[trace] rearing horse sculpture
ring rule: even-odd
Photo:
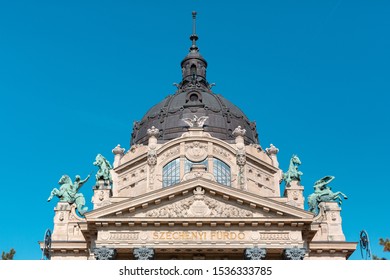
[[[326,185],[329,183],[336,177],[333,176],[326,176],[315,182],[314,187],[314,193],[308,196],[308,200],[309,210],[310,211],[314,213],[318,213],[318,205],[322,202],[336,202],[340,205],[342,204],[342,200],[341,197],[342,197],[347,200],[347,196],[344,193],[340,192],[332,192],[331,187]]]
[[[88,209],[85,205],[85,200],[84,195],[78,192],[81,187],[84,183],[88,181],[90,174],[86,179],[82,180],[78,174],[75,180],[73,183],[68,175],[63,175],[59,181],[60,189],[54,188],[53,189],[47,201],[51,201],[54,196],[57,196],[61,202],[67,202],[70,204],[75,204],[77,209],[79,213],[83,216]]]
[[[286,182],[286,186],[287,185],[291,183],[291,181],[295,180],[300,181],[300,176],[304,175],[303,174],[302,172],[298,170],[298,166],[302,163],[301,162],[297,155],[293,155],[290,161],[290,163],[289,168],[287,172],[283,174],[283,178],[282,179]]]
[[[99,180],[104,180],[104,184],[107,185],[111,184],[112,182],[112,177],[110,171],[112,168],[112,167],[108,161],[108,160],[104,158],[101,154],[98,154],[95,159],[95,161],[93,164],[93,165],[98,166],[99,169],[96,175],[96,186],[99,186]]]

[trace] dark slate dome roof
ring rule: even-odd
[[[195,31],[195,21],[196,13],[193,13],[193,34],[189,37],[192,42],[189,54],[185,57],[181,63],[182,73],[182,81],[177,85],[178,89],[175,94],[169,96],[153,107],[146,113],[140,122],[134,122],[131,145],[138,144],[147,144],[148,140],[147,130],[153,126],[160,130],[160,134],[158,138],[159,142],[165,142],[181,136],[184,132],[188,131],[188,126],[182,119],[187,118],[193,119],[195,114],[197,117],[208,116],[203,129],[214,137],[230,142],[235,142],[232,133],[239,125],[246,130],[246,134],[244,138],[246,144],[258,144],[258,136],[255,122],[250,122],[243,112],[236,106],[220,95],[214,94],[211,90],[212,85],[207,82],[206,76],[207,62],[200,54],[196,42],[198,38]]]
[[[250,122],[243,112],[236,106],[220,95],[204,91],[183,91],[169,96],[153,107],[146,113],[140,122],[135,122],[134,125],[131,144],[147,144],[148,139],[147,130],[153,126],[160,130],[159,140],[163,142],[174,139],[181,136],[184,132],[188,131],[188,126],[183,120],[183,118],[193,118],[195,114],[197,117],[208,116],[204,126],[204,131],[209,133],[214,137],[230,142],[235,141],[232,132],[239,126],[246,129],[245,142],[248,144],[258,144],[256,125],[254,122]]]

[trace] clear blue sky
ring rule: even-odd
[[[374,253],[380,256],[389,257],[378,244],[379,237],[390,237],[389,210],[390,168],[389,135],[390,75],[390,1],[330,0],[324,1],[98,1],[13,1],[0,2],[0,124],[1,186],[0,221],[0,252],[15,248],[17,259],[39,259],[41,255],[37,241],[42,240],[45,230],[53,227],[54,207],[57,201],[45,202],[51,191],[63,174],[84,176],[97,169],[92,164],[97,153],[103,153],[112,163],[113,157],[111,150],[119,143],[128,150],[133,121],[139,120],[150,107],[175,90],[171,83],[181,81],[180,63],[190,48],[191,10],[198,10],[198,47],[208,62],[208,80],[217,84],[214,89],[242,109],[251,120],[256,120],[261,144],[264,149],[272,143],[280,149],[279,159],[282,169],[287,170],[289,159],[294,152],[300,156],[306,197],[312,192],[313,182],[326,175],[336,176],[331,185],[335,191],[342,191],[350,197],[342,206],[343,229],[348,241],[358,241],[360,231],[365,228],[370,236]],[[81,188],[90,206],[93,181]],[[360,259],[359,247],[351,259]]]

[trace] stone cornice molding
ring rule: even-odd
[[[228,188],[217,183],[204,179],[200,177],[187,181],[181,183],[175,186],[150,192],[135,198],[130,198],[121,202],[102,207],[85,214],[88,221],[109,215],[110,214],[115,214],[118,216],[124,212],[135,211],[137,208],[144,209],[150,205],[154,205],[165,200],[171,200],[176,197],[181,197],[190,195],[193,190],[197,187],[201,187],[205,189],[207,193],[215,196],[217,195],[226,200],[235,201],[253,208],[259,208],[265,211],[276,213],[276,216],[281,216],[279,217],[288,216],[296,217],[302,219],[313,219],[314,215],[313,213],[266,198],[255,194],[232,188]]]

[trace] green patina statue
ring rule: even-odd
[[[95,162],[92,164],[99,167],[99,169],[96,175],[96,185],[98,188],[99,184],[99,180],[104,180],[105,184],[105,185],[112,184],[112,177],[110,171],[112,168],[112,167],[107,159],[105,158],[100,154],[98,154],[95,159]]]
[[[289,168],[287,172],[283,174],[283,178],[282,179],[286,182],[286,186],[287,185],[291,183],[291,181],[295,180],[300,181],[300,177],[304,174],[302,172],[298,170],[298,166],[301,165],[301,162],[297,155],[293,155],[290,161],[290,163]]]
[[[347,196],[344,193],[340,192],[332,192],[331,187],[326,184],[329,184],[335,177],[333,176],[326,176],[315,182],[314,187],[314,193],[308,196],[308,200],[309,210],[310,211],[314,213],[318,213],[319,209],[318,208],[319,203],[324,202],[337,202],[341,206],[342,202],[341,196],[342,197],[347,200]]]
[[[64,175],[59,179],[60,189],[54,188],[51,193],[47,201],[51,201],[54,196],[57,196],[61,202],[67,202],[71,204],[75,203],[79,214],[83,216],[88,209],[87,207],[84,207],[85,203],[85,199],[82,193],[78,193],[78,191],[84,183],[88,181],[90,176],[89,174],[85,180],[81,180],[80,176],[78,174],[75,178],[75,182],[73,183],[68,175]]]

